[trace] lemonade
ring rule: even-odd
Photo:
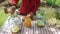
[[[31,27],[31,18],[30,17],[26,17],[25,19],[25,23],[24,23],[27,28]]]

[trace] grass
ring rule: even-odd
[[[5,21],[9,15],[10,14],[5,14],[3,8],[0,8],[0,28],[1,28]]]

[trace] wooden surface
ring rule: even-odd
[[[52,30],[54,31],[50,30],[54,28],[50,28],[46,23],[44,27],[37,27],[33,21],[32,23],[32,27],[30,28],[26,28],[23,24],[22,27],[22,31],[18,34],[54,34],[58,33],[54,30]]]
[[[55,29],[54,27],[48,26],[48,25],[45,21],[45,26],[43,27],[38,27],[35,25],[35,21],[32,21],[32,25],[31,28],[26,28],[24,25],[24,23],[21,24],[21,28],[22,28],[21,32],[17,33],[20,34],[60,34],[60,30]],[[12,23],[9,23],[7,20],[1,29],[0,32],[0,34],[11,34],[9,27],[12,25],[8,25]],[[10,18],[6,19],[8,20]]]

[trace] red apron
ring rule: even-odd
[[[36,12],[38,9],[40,5],[40,0],[22,0],[22,3],[20,7],[20,14],[26,15],[30,12],[34,12],[32,13],[36,14]],[[15,6],[18,2],[18,0],[12,0],[12,5],[15,4]]]

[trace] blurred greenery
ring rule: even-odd
[[[0,28],[2,26],[9,15],[10,14],[5,14],[3,8],[0,8]]]
[[[60,0],[46,0],[46,3],[51,6],[51,5],[54,6],[60,7]]]
[[[0,0],[0,3],[4,1],[6,0]]]
[[[60,7],[60,0],[56,0],[55,5]]]
[[[22,2],[22,0],[19,0],[17,5],[19,8]]]

